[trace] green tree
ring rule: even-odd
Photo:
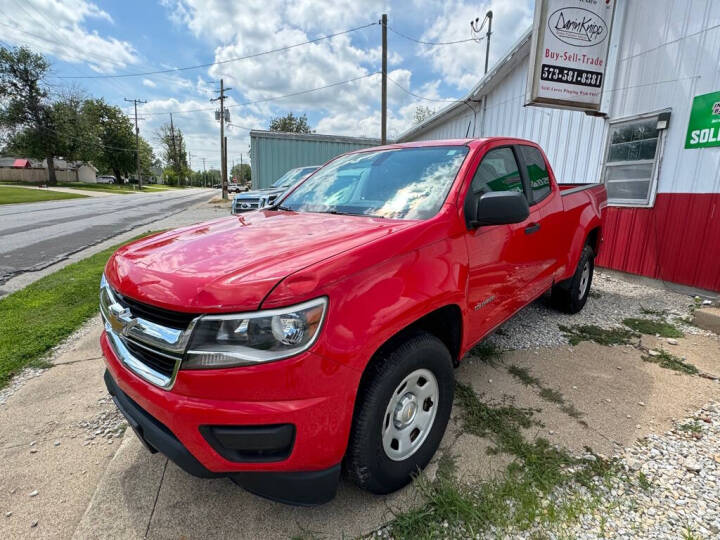
[[[112,171],[115,178],[116,183],[122,183],[122,178],[136,170],[136,152],[134,130],[129,118],[118,107],[109,105],[101,99],[86,100],[83,105],[83,114],[94,136],[88,153],[91,153],[94,157],[93,161],[99,169]]]
[[[294,133],[313,133],[308,123],[306,115],[296,116],[291,112],[283,116],[275,117],[271,119],[269,129],[272,131]]]
[[[7,151],[46,161],[48,173],[48,183],[54,186],[57,182],[53,159],[60,156],[70,159],[87,157],[89,135],[85,123],[81,121],[83,97],[77,92],[69,92],[53,100],[43,80],[50,66],[44,57],[24,47],[10,49],[0,46],[0,127],[3,132]]]
[[[152,167],[159,163],[150,144],[140,136],[138,143],[139,149],[140,174],[144,179],[152,176]]]
[[[161,157],[165,165],[165,174],[166,182],[172,185],[182,185],[189,176],[190,178],[191,172],[188,166],[187,153],[184,137],[181,130],[167,123],[162,125],[157,132],[156,136],[160,143],[162,148],[162,153]]]
[[[237,164],[231,169],[230,174],[231,178],[237,179],[237,182],[243,184],[250,184],[251,180],[251,168],[249,164],[244,163],[242,164]]]

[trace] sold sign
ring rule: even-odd
[[[687,131],[685,146],[686,149],[690,149],[720,146],[720,92],[714,92],[709,94],[699,95],[694,98]]]

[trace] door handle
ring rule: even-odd
[[[525,229],[525,234],[532,234],[539,230],[541,226],[539,223],[534,223],[527,225]]]

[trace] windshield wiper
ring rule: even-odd
[[[321,213],[325,213],[337,215],[359,216],[363,217],[384,218],[384,216],[354,212],[347,212],[336,210],[329,210]]]
[[[294,211],[293,209],[282,205],[283,204],[279,204],[274,206],[270,209],[274,210],[289,211]]]

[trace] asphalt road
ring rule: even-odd
[[[148,194],[118,195],[114,196],[0,206],[0,284],[23,272],[39,270],[57,262],[78,251],[140,225],[155,221],[209,198],[214,194],[211,190],[191,189]]]

